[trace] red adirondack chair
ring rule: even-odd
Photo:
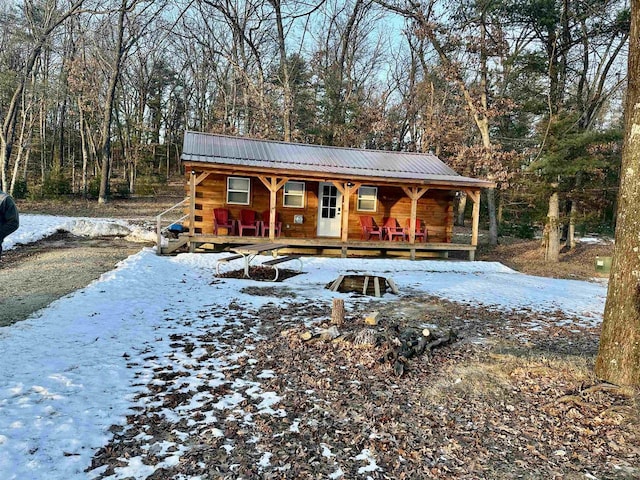
[[[253,236],[257,236],[258,232],[258,223],[256,219],[256,213],[252,210],[248,210],[244,209],[240,211],[240,217],[238,221],[238,225],[239,235],[243,236],[245,231],[248,231],[249,233],[253,232]]]
[[[415,232],[415,237],[417,242],[421,238],[423,242],[426,242],[427,237],[427,233],[426,228],[422,228],[422,222],[420,219],[416,219]],[[410,220],[408,217],[406,220],[404,231],[407,238],[409,238],[410,234]]]
[[[361,233],[361,239],[368,240],[373,236],[377,236],[379,240],[382,240],[382,229],[377,225],[375,223],[372,216],[360,216],[359,218],[362,232]]]
[[[222,208],[215,208],[214,211],[214,234],[218,236],[218,228],[222,227],[227,229],[227,235],[235,235],[235,221],[231,219],[229,213],[228,209]]]
[[[262,213],[261,233],[263,237],[267,236],[270,226],[270,211],[265,209]],[[276,237],[280,237],[281,233],[282,226],[282,222],[280,218],[280,214],[276,211],[276,220],[274,230]]]
[[[385,232],[385,236],[387,240],[392,241],[397,238],[403,240],[407,239],[404,231],[398,224],[397,220],[393,217],[389,217],[385,222],[384,227]]]

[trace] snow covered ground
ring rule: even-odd
[[[75,217],[64,217],[44,215],[20,214],[20,228],[4,240],[3,249],[8,250],[20,244],[27,244],[53,234],[60,229],[69,232],[75,235],[92,237],[103,236],[116,236],[125,237],[130,240],[150,241],[155,242],[156,238],[155,233],[129,224],[125,220]]]
[[[265,286],[258,282],[228,279],[214,281],[216,255],[181,254],[175,257],[158,257],[151,248],[145,248],[87,287],[57,301],[24,322],[0,328],[0,479],[74,479],[95,478],[105,472],[101,468],[86,473],[94,453],[111,438],[110,425],[126,425],[125,416],[144,400],[146,385],[158,365],[179,367],[188,360],[175,355],[169,336],[192,333],[205,328],[214,333],[239,319],[224,313],[231,301],[245,308],[258,308],[268,302],[282,302],[276,297],[241,294],[242,286]],[[369,259],[336,259],[304,257],[304,274],[273,285],[274,289],[285,288],[295,292],[297,301],[322,302],[337,296],[343,297],[347,306],[354,300],[349,296],[324,290],[324,285],[344,272],[370,272],[392,277],[402,291],[424,292],[452,300],[508,309],[528,308],[548,312],[559,310],[588,325],[600,323],[606,295],[606,284],[551,279],[522,275],[498,263]],[[5,247],[15,248],[61,229],[84,235],[130,235],[151,239],[154,233],[140,231],[123,221],[22,215],[21,229],[6,240]],[[230,379],[221,373],[214,382],[230,384],[232,393],[221,397],[215,406],[221,416],[231,412],[246,396],[258,400],[258,414],[287,415],[278,405],[279,398],[273,392],[263,391],[259,383],[246,384],[242,378]],[[163,460],[158,465],[146,465],[139,456],[130,458],[108,478],[146,478],[159,468],[177,462],[189,446],[149,444],[149,451]],[[205,366],[209,372],[228,372],[239,358],[237,352]],[[215,434],[217,419],[212,415],[202,420]],[[219,338],[219,350],[224,353],[232,340]],[[376,465],[364,450],[360,455],[364,464]],[[167,417],[186,414],[181,409],[164,412]],[[260,464],[268,467],[270,453],[265,451]],[[240,352],[251,361],[251,349]],[[340,469],[337,465],[335,478],[340,478]]]

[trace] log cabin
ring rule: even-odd
[[[220,251],[236,245],[264,242],[280,243],[291,251],[318,254],[362,255],[366,254],[447,257],[449,251],[465,251],[473,261],[477,244],[481,189],[494,186],[493,182],[459,175],[433,154],[384,151],[281,142],[186,131],[181,159],[185,174],[185,200],[158,216],[158,253],[169,253],[186,244],[192,252],[203,247]],[[454,199],[458,192],[464,192],[473,203],[471,240],[469,244],[453,244]],[[174,208],[179,208],[184,214],[180,221],[185,230],[177,239],[163,246],[163,217]],[[245,216],[255,222],[256,228],[240,228]],[[229,222],[216,221],[216,214],[224,214]],[[373,232],[364,225],[373,224]]]

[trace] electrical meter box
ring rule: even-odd
[[[612,257],[596,256],[595,265],[595,269],[597,273],[608,274],[610,273],[611,267]]]

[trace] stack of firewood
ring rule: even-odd
[[[364,317],[365,328],[357,324],[345,324],[345,315],[344,304],[341,299],[334,299],[333,303],[331,323],[326,323],[298,334],[304,342],[315,341],[332,341],[339,338],[343,341],[350,342],[355,346],[362,347],[379,348],[385,353],[377,360],[381,363],[389,363],[393,372],[397,376],[402,376],[405,372],[409,359],[431,352],[435,348],[453,343],[457,340],[457,333],[451,330],[444,334],[439,334],[429,329],[421,329],[391,325],[382,330],[379,325],[379,312],[372,312]]]
[[[430,353],[434,348],[452,343],[457,340],[457,334],[452,330],[445,334],[440,336],[428,329],[421,330],[410,328],[401,329],[398,325],[392,325],[386,329],[382,337],[382,345],[386,352],[378,359],[381,364],[389,361],[396,376],[401,376],[404,374],[408,360],[413,357],[420,356],[426,352]]]

